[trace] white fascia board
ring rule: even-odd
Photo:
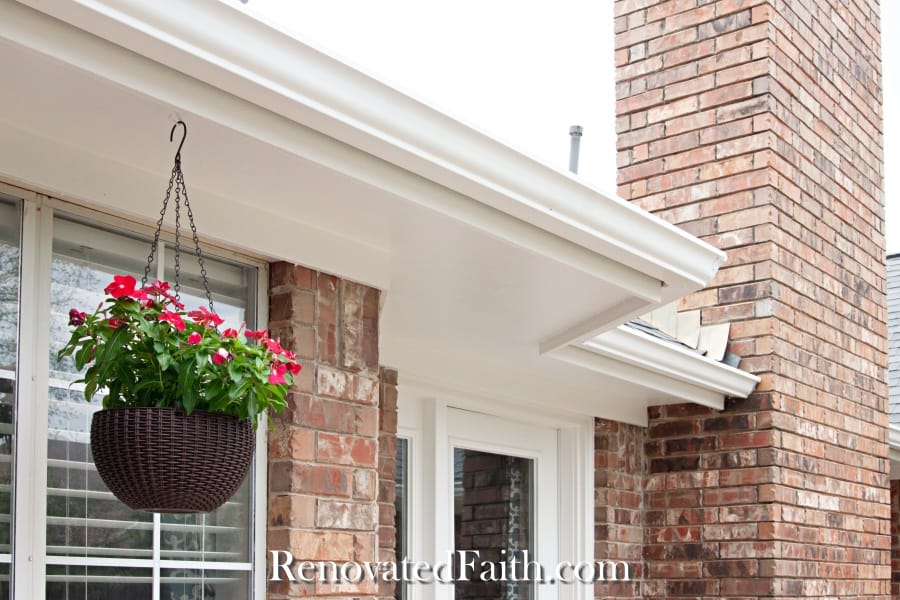
[[[675,380],[693,385],[725,396],[746,398],[755,388],[760,379],[759,377],[696,353],[672,343],[647,335],[624,324],[582,343],[582,348]]]
[[[568,346],[552,351],[549,355],[559,360],[658,392],[661,401],[669,401],[673,399],[697,404],[720,410],[724,409],[724,397],[719,391],[713,391],[697,385],[664,375],[588,350],[572,346]],[[640,407],[646,416],[646,406],[641,405]]]
[[[892,460],[895,460],[894,455],[895,452],[900,453],[900,426],[893,424],[889,424],[889,445],[892,455]]]
[[[665,282],[665,302],[706,285],[726,258],[724,253],[619,198],[601,193],[574,177],[535,160],[353,68],[265,22],[217,0],[195,0],[191,2],[128,0],[19,0],[26,5],[318,131],[470,197],[482,203]]]
[[[900,479],[900,426],[893,424],[889,424],[889,437],[888,441],[889,447],[890,475],[891,480]]]

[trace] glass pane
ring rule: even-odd
[[[161,598],[167,600],[171,598],[179,600],[245,600],[251,596],[249,571],[232,571],[189,569],[161,569]]]
[[[71,383],[78,378],[71,357],[58,364],[55,355],[69,337],[68,316],[69,308],[91,309],[104,299],[103,289],[115,274],[130,274],[140,279],[150,242],[59,217],[55,220],[51,291],[51,326],[49,411],[48,520],[47,535],[48,555],[151,558],[154,541],[153,514],[128,509],[111,495],[93,468],[89,446],[91,415],[100,408],[102,392],[89,403],[84,400],[83,387]],[[252,508],[252,472],[234,497],[216,512],[203,515],[161,515],[159,545],[164,568],[166,560],[250,563]],[[246,319],[253,326],[256,269],[206,258],[206,264],[217,310],[226,320],[226,326],[239,327]],[[122,597],[117,592],[107,597],[104,588],[84,588],[93,576],[82,567],[54,574],[70,578],[60,589],[67,593],[81,589],[90,598]],[[201,287],[197,288],[192,272],[200,269],[186,264],[193,254],[182,256],[181,298],[190,310],[206,302]],[[249,582],[247,573],[227,573],[221,597],[247,598],[249,588],[233,582]],[[193,600],[193,588],[184,581],[175,587],[163,585],[162,599],[181,599],[187,589],[186,598]],[[188,571],[170,570],[168,577],[183,579],[194,576]],[[144,592],[136,591],[126,597],[133,600]],[[229,596],[228,589],[241,589],[237,595]],[[72,587],[79,578],[83,587]],[[48,570],[48,583],[54,580]]]
[[[161,551],[161,559],[205,561],[250,562],[249,550],[251,546],[249,522],[250,516],[252,478],[249,474],[235,496],[214,512],[205,514],[172,515],[168,514],[161,515],[162,528]]]
[[[86,567],[47,565],[46,600],[88,599],[93,600],[152,600],[152,569],[134,569],[122,567]]]
[[[409,487],[408,452],[408,440],[404,438],[397,438],[396,459],[396,471],[395,520],[396,536],[395,545],[397,562],[401,561],[405,558],[409,558],[408,553],[408,521],[409,517],[408,502],[410,492]],[[402,581],[395,584],[395,599],[400,600],[406,600],[408,592],[406,583]]]
[[[102,392],[95,395],[90,404],[84,400],[82,385],[72,383],[80,377],[70,356],[58,363],[56,354],[69,338],[68,311],[74,307],[84,310],[94,309],[105,297],[103,290],[115,274],[130,274],[138,277],[142,272],[142,258],[147,252],[146,243],[128,236],[98,229],[57,217],[54,223],[54,239],[51,277],[50,372],[48,424],[47,554],[52,555],[151,558],[153,545],[152,514],[132,510],[120,502],[108,491],[93,466],[90,455],[89,436],[92,414],[101,408]]]
[[[533,585],[525,580],[524,562],[536,560],[533,543],[533,460],[523,458],[457,448],[454,452],[454,510],[455,556],[459,557],[459,552],[480,552],[474,561],[478,571],[465,574],[468,581],[458,581],[455,585],[455,598],[473,600],[504,598],[508,600],[533,598]],[[494,563],[496,578],[488,577],[488,581],[480,581],[484,571],[479,564],[483,561]],[[501,581],[501,563],[505,563],[506,580]]]
[[[0,197],[0,554],[11,554],[11,527],[14,432],[19,306],[21,203]],[[0,598],[9,598],[9,565],[3,565],[0,577]]]

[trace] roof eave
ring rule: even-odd
[[[701,354],[643,333],[627,326],[623,325],[581,343],[582,348],[626,364],[656,373],[671,380],[694,386],[721,395],[722,399],[729,397],[747,398],[761,379],[757,376],[706,357]]]
[[[29,6],[314,129],[470,197],[493,208],[663,281],[665,302],[706,285],[726,258],[724,253],[619,198],[602,193],[565,172],[551,168],[426,105],[277,28],[217,0],[199,0],[181,5],[173,12],[168,4],[137,0],[19,0]]]

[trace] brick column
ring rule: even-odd
[[[891,503],[891,595],[894,600],[900,598],[900,480],[893,480],[890,485]]]
[[[379,436],[378,291],[301,267],[280,263],[272,265],[270,281],[270,332],[302,359],[303,370],[289,395],[289,409],[274,418],[274,430],[269,433],[269,506],[267,539],[269,550],[290,550],[298,561],[377,561],[379,549],[378,460]],[[312,584],[277,582],[269,583],[269,598],[376,595],[376,582],[366,581],[357,585]]]
[[[731,350],[744,357],[742,367],[763,376],[757,392],[750,400],[728,402],[724,413],[671,406],[652,411],[647,437],[646,598],[833,598],[888,599],[890,591],[890,502],[888,488],[885,291],[882,181],[879,5],[866,0],[615,0],[619,194],[728,252],[728,262],[708,288],[681,301],[679,309],[700,309],[703,324],[731,322]]]
[[[634,600],[642,598],[642,581],[646,576],[643,562],[645,517],[644,512],[644,487],[646,468],[644,448],[645,431],[639,427],[602,419],[596,419],[594,448],[595,482],[595,542],[594,555],[596,560],[623,561],[629,565],[632,582],[600,582],[595,585],[595,597],[612,600]]]
[[[397,464],[397,396],[398,372],[392,369],[382,368],[380,396],[378,469],[379,483],[378,489],[379,515],[378,537],[379,557],[382,562],[396,561],[396,538],[397,534],[395,512]],[[394,599],[395,582],[379,581],[378,596],[386,600]]]

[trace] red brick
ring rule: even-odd
[[[598,508],[605,506],[601,549],[615,547],[619,556],[644,556],[647,576],[640,588],[621,589],[613,598],[692,598],[845,597],[886,600],[891,592],[890,547],[894,548],[893,571],[900,574],[900,485],[887,494],[885,349],[884,254],[881,207],[879,22],[871,8],[861,3],[745,0],[653,0],[615,3],[620,38],[629,38],[631,24],[641,28],[641,48],[662,61],[620,68],[620,106],[628,106],[635,94],[662,89],[664,98],[633,113],[620,137],[622,180],[621,193],[639,205],[728,251],[728,262],[709,288],[678,301],[678,310],[701,309],[702,324],[731,323],[731,349],[743,355],[742,368],[760,373],[759,392],[748,399],[730,399],[722,415],[679,414],[670,406],[651,409],[641,456],[630,456],[629,482],[643,475],[643,494],[618,494],[609,487],[621,481],[622,458],[610,446],[596,449]],[[639,550],[610,538],[609,515],[633,516],[643,501],[646,534]],[[597,443],[618,441],[618,433],[607,427]],[[887,525],[893,509],[893,530]]]

